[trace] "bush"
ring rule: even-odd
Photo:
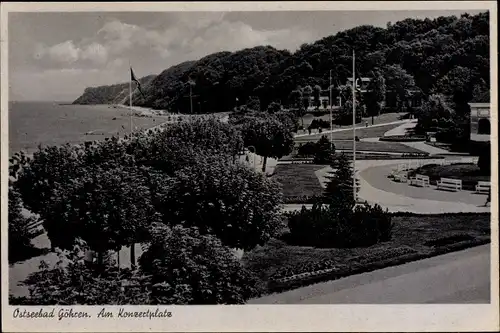
[[[301,157],[307,157],[315,155],[317,146],[317,144],[313,142],[308,142],[304,144],[299,146],[298,150],[297,155]]]
[[[321,247],[363,247],[390,240],[392,236],[393,225],[391,216],[387,211],[383,211],[381,207],[377,205],[373,206],[366,204],[357,207],[353,210],[347,205],[338,202],[327,207],[316,203],[311,210],[303,207],[301,211],[290,213],[288,224],[290,231],[290,240],[297,245]]]
[[[216,237],[209,235],[201,235],[196,228],[184,228],[180,226],[169,228],[162,225],[154,227],[152,243],[140,259],[141,271],[151,276],[152,294],[159,304],[243,304],[247,299],[261,295],[257,286],[258,281],[251,272],[245,269],[229,248],[224,247]]]
[[[313,119],[313,120],[309,126],[308,128],[312,129],[316,129],[316,128],[320,129],[324,128],[325,129],[329,129],[330,127],[330,122],[322,119]]]
[[[355,208],[352,221],[352,230],[350,242],[358,246],[369,246],[381,242],[387,241],[391,239],[393,226],[391,216],[388,212],[383,210],[380,205],[371,206],[367,204],[360,205]]]
[[[133,284],[136,279],[142,280],[143,276],[139,276],[127,269],[121,269],[119,274],[113,267],[109,266],[102,270],[96,271],[84,263],[83,256],[86,247],[82,241],[69,251],[58,251],[59,260],[54,267],[49,267],[48,263],[41,261],[40,270],[32,274],[22,283],[30,289],[29,297],[18,298],[14,297],[9,298],[11,305],[101,305],[145,305],[153,303],[150,297],[150,293],[144,288],[130,288],[122,289],[122,284]],[[141,286],[148,285],[143,281],[139,281]]]

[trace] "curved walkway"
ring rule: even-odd
[[[392,182],[387,176],[395,165],[402,163],[408,163],[408,160],[394,160],[390,161],[357,161],[356,166],[360,183],[359,198],[373,204],[377,203],[390,211],[402,211],[420,213],[446,213],[469,212],[489,212],[491,207],[482,207],[486,199],[484,196],[472,194],[471,192],[463,191],[455,193],[451,192],[441,191],[431,188],[424,188],[412,187],[404,183],[400,184]],[[427,163],[434,163],[439,162],[439,160],[426,160]]]
[[[407,130],[416,127],[418,120],[414,119],[410,119],[412,120],[407,120],[406,122],[399,126],[384,133],[384,137],[393,136],[398,136],[407,134]]]

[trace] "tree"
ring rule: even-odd
[[[138,135],[127,143],[127,149],[139,164],[150,166],[163,171],[170,175],[182,168],[189,165],[201,155],[217,155],[221,158],[227,160],[235,160],[238,155],[243,151],[243,139],[237,125],[244,122],[245,116],[241,115],[231,118],[231,123],[224,123],[214,118],[210,118],[206,120],[199,119],[170,125],[164,130],[145,134]]]
[[[34,235],[30,230],[29,226],[34,224],[37,220],[33,217],[25,217],[22,213],[22,204],[20,195],[12,185],[10,180],[9,182],[8,197],[8,257],[9,263],[14,263],[20,260],[28,258],[35,251],[31,241]]]
[[[149,224],[159,219],[152,204],[152,198],[145,174],[146,170],[126,166],[107,169],[99,166],[87,167],[82,171],[82,175],[55,188],[51,199],[47,201],[47,217],[44,221],[44,227],[53,247],[59,247],[63,249],[70,249],[78,238],[83,239],[92,251],[97,251],[99,266],[102,266],[103,256],[110,250],[119,251],[124,246],[145,241],[149,238],[148,230]],[[132,265],[135,265],[135,258],[131,257]]]
[[[254,146],[256,149],[256,153],[264,157],[262,172],[265,172],[267,159],[269,157],[276,158],[280,158],[288,154],[292,151],[294,143],[293,136],[289,128],[273,117],[267,117],[265,118],[257,118],[249,119],[242,130],[245,146]]]
[[[289,111],[286,111],[282,110],[284,111],[279,111],[273,114],[274,117],[288,128],[290,132],[297,132],[299,125],[298,120],[295,114]]]
[[[381,73],[377,71],[374,75],[367,88],[368,92],[366,98],[366,104],[368,115],[371,115],[372,119],[372,126],[374,123],[374,116],[379,116],[382,108],[382,104],[385,99],[386,91],[385,80]]]
[[[300,89],[296,89],[291,92],[289,96],[289,100],[291,105],[295,110],[297,116],[301,118],[302,127],[304,127],[303,117],[305,114],[306,110],[303,103],[304,102],[302,90]]]
[[[249,110],[256,111],[261,111],[261,107],[260,100],[258,97],[254,96],[250,96],[247,101],[246,106]]]
[[[161,211],[164,223],[171,225],[180,224],[186,227],[197,227],[202,234],[211,234],[216,236],[227,246],[248,250],[260,244],[264,244],[269,238],[273,236],[280,224],[280,208],[282,197],[280,185],[244,165],[238,163],[230,164],[213,157],[201,160],[175,173],[175,181],[165,195],[160,198]]]
[[[317,108],[319,108],[321,104],[320,95],[321,97],[321,90],[322,92],[321,86],[317,85],[315,85],[313,89],[314,102],[314,106]]]
[[[344,102],[340,108],[335,116],[335,117],[334,121],[338,124],[343,125],[352,125],[353,119],[352,121],[353,115],[353,113],[352,100],[346,100],[348,101]],[[363,112],[361,107],[361,103],[357,102],[356,103],[356,118],[355,120],[357,124],[361,121]]]
[[[313,88],[309,85],[308,85],[304,87],[302,91],[303,101],[304,108],[307,110],[309,108],[310,104],[310,98],[313,94]]]
[[[332,163],[334,159],[335,155],[335,146],[328,139],[324,134],[318,141],[315,145],[314,154],[314,162],[315,164],[319,164]]]
[[[425,101],[417,114],[418,122],[417,130],[424,132],[449,124],[452,114],[452,109],[448,104],[444,96],[437,94],[429,96],[428,100]]]
[[[158,225],[154,229],[152,242],[140,259],[141,270],[146,274],[151,276],[151,283],[154,287],[151,294],[159,304],[244,304],[246,300],[259,295],[258,280],[254,278],[251,272],[245,269],[230,250],[224,246],[215,236],[200,234],[196,228],[184,228],[178,225],[170,228]]]
[[[345,154],[341,153],[337,157],[335,161],[331,166],[334,171],[328,176],[328,182],[324,194],[325,202],[328,203],[340,204],[351,209],[354,207],[355,201],[353,197],[353,167]]]
[[[396,95],[397,103],[398,110],[403,111],[406,109],[409,97],[411,96],[411,90],[414,89],[415,85],[414,79],[412,75],[407,73],[400,65],[388,65],[385,69],[384,73],[387,90],[391,91]]]
[[[282,110],[281,104],[274,102],[273,102],[269,104],[267,108],[267,112],[270,114],[274,114]]]

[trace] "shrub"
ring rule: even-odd
[[[122,284],[133,284],[135,280],[143,280],[144,276],[140,276],[127,269],[121,269],[119,273],[113,268],[109,266],[102,270],[97,271],[86,265],[83,260],[83,254],[85,250],[85,243],[81,242],[69,251],[58,251],[59,260],[54,267],[49,267],[48,263],[41,261],[40,270],[32,274],[22,283],[29,288],[30,296],[21,298],[11,297],[10,304],[15,305],[101,305],[152,304],[151,299],[148,291],[143,288],[130,288],[122,289]],[[140,285],[144,286],[148,285],[144,281],[140,281]]]
[[[391,216],[387,211],[383,211],[381,207],[377,205],[373,206],[366,204],[357,207],[353,210],[349,205],[339,202],[334,202],[327,207],[316,203],[310,210],[303,207],[301,211],[297,211],[289,214],[289,219],[288,224],[290,231],[290,240],[297,245],[321,247],[355,247],[370,246],[377,243],[390,240],[392,236],[393,225]]]
[[[141,271],[151,276],[152,294],[159,304],[242,304],[248,299],[259,295],[258,282],[251,272],[245,269],[229,248],[224,247],[216,237],[209,235],[201,235],[196,228],[184,228],[178,225],[171,228],[158,224],[154,229],[152,243],[140,259]]]
[[[350,243],[356,246],[369,246],[381,242],[387,241],[391,239],[393,226],[391,216],[378,205],[372,206],[366,204],[360,205],[355,208],[352,220],[352,225],[353,231],[350,236],[351,236]]]
[[[300,146],[299,146],[297,155],[302,157],[306,157],[315,155],[317,146],[317,144],[313,142],[308,142],[304,144]]]
[[[314,162],[316,164],[328,164],[333,162],[335,153],[335,148],[334,144],[329,141],[325,135],[323,135],[318,141],[315,145]]]
[[[322,128],[329,129],[330,127],[330,122],[322,119],[313,119],[313,120],[309,126],[310,129],[317,129],[315,128],[322,129]]]

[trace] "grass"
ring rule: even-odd
[[[300,266],[329,261],[333,262],[340,267],[351,267],[353,271],[360,272],[371,267],[384,256],[393,252],[401,253],[401,258],[393,258],[384,261],[384,266],[394,265],[400,259],[404,257],[422,258],[453,251],[465,247],[488,242],[490,238],[490,214],[484,213],[472,213],[468,214],[453,214],[431,215],[405,214],[393,216],[394,227],[392,240],[365,248],[333,248],[329,249],[288,245],[283,239],[273,239],[263,246],[259,246],[243,256],[243,261],[246,267],[253,271],[259,276],[268,292],[272,292],[269,286],[273,276],[284,269],[296,267],[298,271]],[[450,246],[450,239],[461,243],[451,244],[459,246]],[[446,244],[442,246],[436,246],[432,244]]]
[[[378,151],[382,152],[405,153],[422,153],[422,151],[417,149],[400,143],[392,142],[366,142],[360,141],[356,143],[356,151]],[[353,145],[352,141],[339,141],[334,141],[335,148],[341,150],[351,150],[352,152]]]
[[[359,138],[366,138],[383,137],[384,133],[401,125],[402,124],[391,124],[387,125],[373,127],[361,127],[356,129],[356,136]],[[353,136],[352,131],[346,130],[345,131],[333,132],[332,137],[333,140],[352,140]],[[319,140],[323,135],[327,135],[328,138],[330,138],[330,134],[321,133],[313,135],[295,138],[295,142],[315,142]]]
[[[457,164],[445,165],[431,164],[425,165],[410,173],[410,177],[417,173],[424,175],[429,176],[431,184],[435,185],[438,180],[443,177],[443,178],[462,179],[462,188],[465,190],[475,190],[475,186],[478,181],[490,181],[490,175],[485,175],[481,173],[479,168],[476,164],[468,163],[455,163]]]
[[[396,121],[401,120],[402,113],[385,113],[387,114],[382,114],[374,119],[374,124],[378,124],[392,122]],[[312,123],[313,119],[321,119],[330,122],[330,116],[328,112],[320,117],[315,117],[311,114],[306,114],[304,117],[304,127],[306,128]],[[371,117],[362,118],[362,123],[356,125],[363,127],[365,126],[365,121],[368,121],[369,124],[371,124]],[[352,126],[338,126],[333,125],[337,128],[347,128]]]
[[[314,172],[326,166],[311,164],[278,164],[272,177],[277,181],[281,183],[283,187],[283,194],[285,199],[293,197],[321,195],[323,191],[319,180]]]

